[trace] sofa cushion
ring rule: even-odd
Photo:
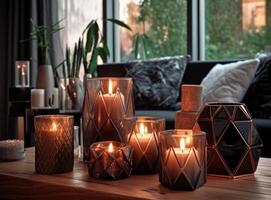
[[[258,118],[270,118],[271,116],[271,56],[265,56],[260,58],[260,62],[254,78],[243,100],[243,101],[247,106],[250,111],[252,116]]]
[[[251,59],[253,60],[240,61],[224,65],[218,64],[213,68],[203,80],[201,84],[203,87],[203,103],[210,102],[223,102],[228,103],[237,102],[241,102],[249,86],[252,81],[259,63],[259,59]]]
[[[190,56],[177,56],[173,57],[167,57],[155,59],[134,62],[132,60],[133,66],[127,70],[127,76],[133,78],[134,90],[135,105],[136,109],[160,109],[175,110],[179,109],[179,89],[183,76],[187,64],[190,59]]]

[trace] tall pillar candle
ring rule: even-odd
[[[74,121],[73,116],[63,115],[43,115],[41,116],[36,116],[35,119],[35,167],[37,173],[46,174],[62,173],[71,171],[73,170],[74,150]]]
[[[44,89],[32,89],[31,92],[31,108],[41,108],[45,107],[45,102]]]

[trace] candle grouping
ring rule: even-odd
[[[159,181],[164,185],[172,189],[181,190],[193,190],[199,187],[205,183],[207,175],[206,158],[206,137],[205,133],[201,132],[197,132],[192,134],[180,129],[170,130],[161,132],[160,137],[160,150],[161,158],[159,176]]]
[[[134,150],[133,155],[133,174],[149,174],[158,172],[159,160],[159,132],[165,130],[165,120],[160,118],[148,117],[140,116],[142,117],[137,117],[125,118],[123,131],[125,136],[126,143],[132,146]]]
[[[73,116],[63,115],[43,115],[41,116],[36,116],[35,119],[35,167],[37,173],[46,174],[62,173],[71,171],[73,170],[74,156],[74,121]]]
[[[89,147],[90,156],[88,161],[89,175],[96,178],[103,179],[117,179],[129,177],[132,171],[132,155],[133,151],[131,146],[115,141],[107,141],[94,143]]]
[[[122,127],[123,129],[123,121],[125,117],[132,117],[134,114],[134,109],[132,85],[132,78],[91,78],[86,80],[86,87],[85,98],[83,108],[83,116],[84,146],[84,154],[85,160],[88,160],[88,149],[91,144],[95,142],[102,141],[106,141],[111,140],[123,142]]]

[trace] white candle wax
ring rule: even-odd
[[[22,140],[2,140],[4,141],[0,141],[0,160],[14,160],[23,159],[25,155],[24,148],[24,141]]]
[[[139,132],[128,136],[129,140],[129,144],[132,146],[134,150],[133,155],[133,159],[135,167],[144,168],[148,167],[146,166],[138,166],[140,163],[142,157],[145,156],[151,165],[155,162],[157,161],[158,155],[159,155],[154,136],[152,132],[148,132],[147,127],[146,128],[142,122],[139,127]],[[149,147],[148,145],[149,143]]]
[[[103,140],[109,140],[116,139],[113,135],[117,134],[115,133],[114,132],[115,128],[122,119],[124,116],[125,112],[124,107],[125,103],[125,99],[122,93],[116,89],[116,92],[113,92],[112,83],[110,79],[109,83],[108,92],[109,93],[103,94],[100,93],[95,106],[94,109],[94,113],[96,113],[94,120],[95,120],[99,128],[103,127],[102,132],[103,136]],[[112,120],[107,120],[109,118]],[[105,123],[104,125],[106,119],[106,124]]]
[[[44,93],[44,89],[32,89],[31,92],[31,108],[41,108],[45,107],[45,104],[44,99],[45,101]]]

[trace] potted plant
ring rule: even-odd
[[[38,53],[39,57],[38,62],[39,64],[37,80],[36,84],[38,89],[44,89],[45,91],[45,106],[50,106],[53,104],[53,100],[57,97],[54,98],[53,94],[54,88],[54,78],[53,69],[51,65],[49,60],[50,42],[54,34],[64,28],[65,27],[60,27],[61,20],[50,26],[41,25],[41,26],[37,25],[31,18],[31,22],[33,26],[33,30],[30,35],[30,39],[32,40],[36,40],[37,41],[38,49]]]
[[[82,34],[83,38],[86,38],[85,49],[84,47],[83,56],[83,60],[84,70],[87,77],[92,77],[97,75],[97,65],[98,57],[100,57],[105,63],[106,59],[110,56],[110,54],[106,40],[103,35],[100,29],[98,24],[97,19],[95,20],[91,20],[89,24],[87,25]],[[119,26],[127,29],[131,31],[131,29],[128,25],[121,21],[116,19],[103,19],[103,21],[105,21],[110,22]]]
[[[63,78],[59,80],[59,88],[61,100],[60,107],[63,110],[81,110],[82,106],[84,93],[83,88],[83,84],[79,77],[79,74],[81,66],[83,55],[84,48],[83,47],[83,41],[80,37],[77,44],[76,42],[71,56],[71,51],[69,47],[68,46],[66,47],[65,60],[62,64],[62,70]]]

